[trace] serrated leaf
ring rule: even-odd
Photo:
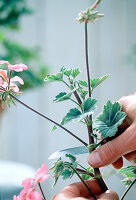
[[[92,91],[105,80],[110,76],[108,75],[106,75],[100,78],[97,78],[91,79],[91,85]]]
[[[53,169],[54,182],[53,186],[55,186],[57,182],[65,167],[64,166],[64,162],[60,159],[58,159],[55,163],[54,161],[54,165],[51,169],[50,167],[51,171]]]
[[[52,101],[54,102],[59,102],[70,99],[70,98],[72,94],[72,92],[70,93],[62,92],[58,94],[55,98],[56,99]]]
[[[88,81],[79,80],[79,84],[84,87],[88,87]]]
[[[62,81],[63,75],[62,71],[61,73],[60,71],[59,73],[51,75],[47,75],[45,79],[43,80],[48,82],[51,81]]]
[[[84,101],[86,95],[88,94],[88,90],[84,90],[83,88],[79,88],[78,91],[80,94],[80,95]]]
[[[125,175],[127,177],[135,177],[136,179],[136,166],[126,166],[128,167],[124,167],[120,169],[118,173],[121,174]]]
[[[91,180],[92,178],[92,177],[86,174],[82,174],[81,176],[83,180]]]
[[[130,178],[126,178],[120,181],[127,187],[131,185],[132,181]]]
[[[113,103],[113,105],[111,101],[108,101],[106,105],[104,105],[103,113],[99,115],[96,119],[94,124],[94,128],[95,130],[100,132],[103,138],[110,137],[114,136],[116,134],[118,126],[122,123],[126,116],[124,112],[121,112],[121,105],[117,102]]]
[[[60,125],[64,125],[66,122],[66,120],[64,116],[62,120],[60,123]],[[58,127],[59,126],[55,125],[52,127],[52,131],[56,130]]]
[[[89,115],[93,114],[96,109],[96,105],[97,101],[96,99],[91,99],[91,97],[87,98],[87,99],[83,101],[83,108],[84,114]]]
[[[73,78],[77,78],[75,77],[78,76],[80,73],[80,69],[78,68],[76,68],[72,70],[71,75]]]
[[[72,177],[72,170],[71,170],[67,168],[66,168],[61,175],[62,175],[63,180],[65,180]]]
[[[85,146],[78,146],[80,147],[75,147],[62,150],[58,151],[57,151],[51,155],[50,156],[48,159],[57,159],[61,157],[65,157],[66,154],[78,155],[82,154],[89,153],[89,151],[87,147]]]
[[[105,80],[109,77],[109,75],[105,75],[105,76],[98,78],[94,78],[90,80],[91,84],[91,89],[92,91]],[[81,80],[80,79],[79,84],[84,87],[88,87],[88,81],[85,81]]]
[[[65,117],[67,123],[68,122],[72,120],[78,120],[81,116],[82,114],[80,110],[76,108],[72,108],[74,109],[70,109],[70,110]]]
[[[58,128],[57,125],[55,125],[53,126],[51,131],[54,131]]]
[[[65,156],[69,158],[72,163],[74,163],[76,161],[76,157],[70,154],[66,154]]]

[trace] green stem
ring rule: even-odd
[[[97,200],[96,196],[94,194],[87,184],[86,183],[79,174],[73,166],[69,165],[66,165],[73,170],[79,178],[84,185],[90,193],[95,200]]]
[[[38,185],[42,194],[44,200],[46,200],[45,195],[44,194],[40,183],[38,183]]]
[[[44,115],[32,108],[26,104],[24,103],[14,96],[10,94],[10,96],[24,106],[33,112],[44,118],[58,126],[67,132],[72,136],[78,140],[79,141],[86,146],[89,145],[85,142],[80,138],[70,131],[55,121]]]
[[[102,0],[96,0],[96,2],[91,6],[90,10],[94,10],[98,5],[101,1]]]
[[[131,188],[134,184],[136,182],[136,178],[127,189],[121,198],[121,200],[123,200],[126,195]]]
[[[62,81],[66,86],[70,88],[71,87],[67,84],[69,83],[66,83],[63,79]]]
[[[106,138],[102,139],[98,144],[96,144],[95,148],[96,148],[100,145],[102,144],[105,139]]]
[[[70,100],[76,104],[80,107],[81,107],[81,105],[77,103],[77,102],[70,98]]]

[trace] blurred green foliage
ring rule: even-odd
[[[15,27],[19,26],[19,21],[21,16],[23,15],[32,13],[32,11],[27,5],[27,1],[25,0],[0,0],[0,26],[11,26],[12,28]]]
[[[41,63],[40,60],[40,49],[35,47],[31,48],[26,47],[18,42],[8,38],[7,34],[10,35],[10,31],[14,31],[17,32],[20,27],[20,20],[22,16],[26,14],[30,14],[34,13],[27,5],[27,1],[25,0],[0,0],[0,25],[1,29],[0,36],[0,60],[8,60],[11,64],[22,63],[26,64],[29,68],[29,70],[22,72],[24,73],[19,73],[19,76],[23,79],[25,83],[20,89],[22,90],[32,88],[43,85],[44,83],[43,79],[44,79],[47,73],[48,69],[46,65]],[[17,74],[15,71],[13,75]]]

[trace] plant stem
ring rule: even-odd
[[[40,183],[38,183],[40,190],[42,194],[44,200],[46,200],[45,195],[44,194]]]
[[[42,117],[53,123],[61,128],[67,132],[72,136],[78,140],[79,141],[86,146],[89,145],[80,138],[70,131],[58,123],[46,116],[37,111],[26,104],[24,103],[20,100],[11,94],[9,95],[21,104],[26,107],[30,110]]]
[[[92,177],[93,178],[94,178],[94,174],[86,170],[81,170],[83,169],[76,168],[76,169],[79,173],[86,174]]]
[[[87,27],[87,22],[85,22],[85,50],[86,64],[87,75],[88,83],[88,87],[89,97],[91,97],[91,89],[90,76],[89,67],[88,54],[88,40]]]
[[[131,188],[134,184],[136,182],[136,178],[127,189],[121,198],[121,200],[123,200],[126,195]]]
[[[84,185],[93,197],[95,200],[97,200],[97,199],[92,191],[86,183],[79,174],[73,166],[69,165],[66,165],[73,170],[79,178]]]
[[[82,106],[79,104],[74,100],[70,98],[70,100],[76,104],[80,107]]]
[[[10,84],[11,77],[12,71],[12,70],[9,71],[9,77],[8,88],[9,90]]]
[[[88,87],[89,97],[91,97],[91,83],[90,76],[89,67],[88,52],[88,39],[87,26],[87,22],[85,22],[85,50],[86,66],[87,75],[88,83]],[[104,181],[100,172],[99,168],[94,168],[94,171],[96,179],[98,182],[104,193],[107,189],[108,191],[108,189]],[[89,144],[93,144],[94,143],[94,139],[92,135],[93,131],[92,125],[87,125],[88,133],[89,140]],[[89,116],[89,118],[92,122],[92,116],[93,115]],[[94,148],[89,151],[91,153],[94,149]],[[99,0],[95,3],[100,3],[100,1]]]

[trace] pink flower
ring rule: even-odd
[[[13,198],[13,200],[21,200],[19,196],[14,195]]]
[[[40,192],[35,189],[30,189],[29,191],[28,189],[27,197],[28,199],[33,200],[42,200],[42,196],[41,196]]]
[[[13,70],[17,72],[20,72],[24,70],[27,70],[29,68],[27,66],[21,63],[19,64],[12,65],[10,64],[9,63],[8,68],[11,70]]]
[[[0,60],[0,65],[5,64],[8,66],[8,69],[13,70],[17,72],[20,72],[24,70],[27,70],[28,68],[25,64],[21,64],[23,63],[13,65],[8,62],[9,61]]]
[[[9,81],[9,80],[7,76],[7,70],[0,70],[0,77],[1,75],[0,80],[0,86],[4,87],[6,90],[7,85],[8,87]],[[22,86],[24,83],[24,82],[20,77],[16,76],[10,79],[10,85],[9,86],[13,87],[13,91],[15,92],[19,92],[19,88],[18,87],[14,82],[19,82]],[[4,82],[3,80],[4,78]]]
[[[44,164],[37,170],[35,178],[27,178],[22,181],[22,184],[24,187],[20,193],[19,197],[14,196],[13,200],[42,200],[42,197],[39,191],[36,190],[36,185],[41,182],[44,182],[49,176],[47,173],[46,175],[47,171],[47,166]]]
[[[38,169],[36,173],[35,179],[35,183],[44,182],[50,175],[45,173],[47,173],[47,168],[46,164],[44,164],[41,166],[42,167]]]

